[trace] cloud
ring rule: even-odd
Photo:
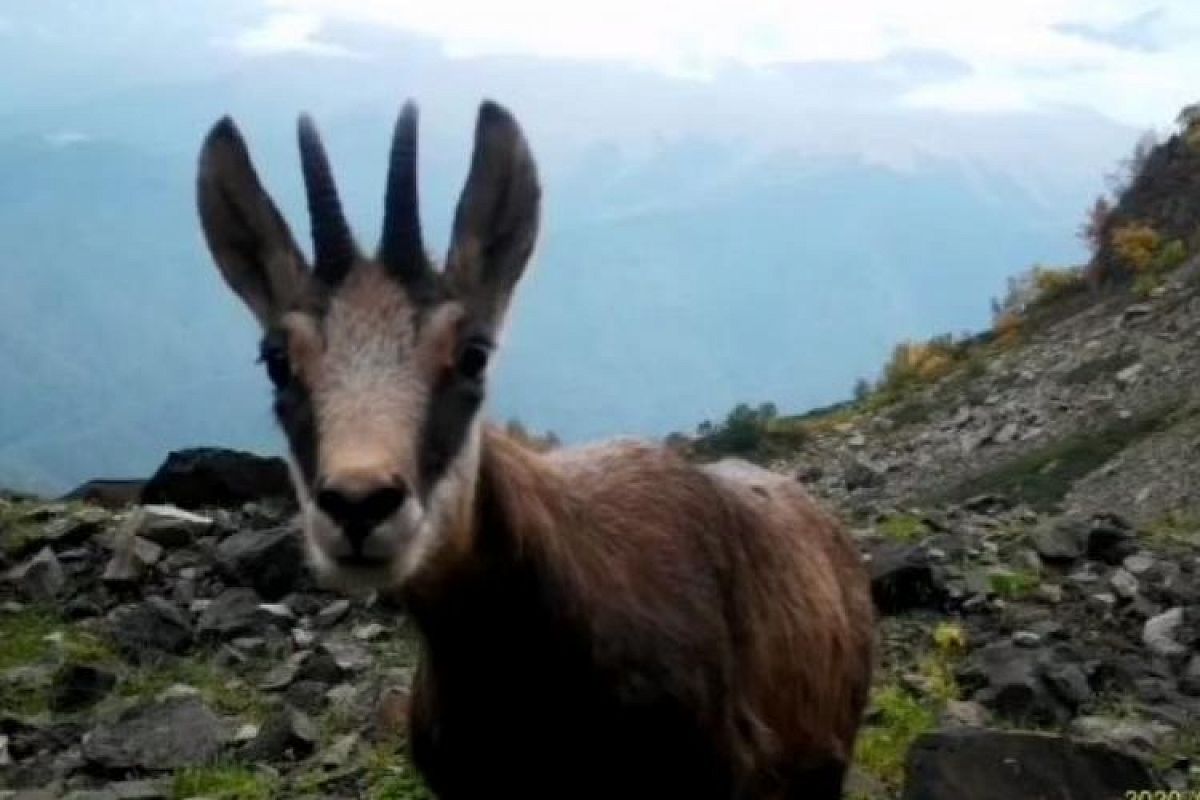
[[[63,148],[85,143],[92,140],[92,136],[84,132],[73,130],[61,130],[45,134],[43,138],[48,145],[58,148]]]
[[[516,54],[555,59],[601,59],[631,63],[675,75],[704,78],[731,66],[767,68],[778,65],[824,62],[887,63],[897,54],[919,52],[965,68],[951,71],[913,71],[895,98],[895,103],[977,112],[1069,105],[1088,107],[1134,125],[1163,124],[1181,105],[1196,99],[1184,76],[1200,74],[1200,4],[1187,0],[1010,0],[987,4],[951,0],[842,0],[832,3],[815,0],[665,0],[647,5],[643,0],[567,3],[556,0],[469,0],[416,3],[405,0],[265,0],[268,24],[247,42],[263,52],[334,47],[317,38],[324,26],[347,23],[419,34],[438,41],[449,55],[463,57]]]
[[[248,55],[261,56],[288,54],[301,54],[326,57],[358,58],[362,55],[340,45],[320,39],[318,35],[323,27],[323,17],[315,13],[285,11],[270,14],[257,25],[240,32],[230,40],[220,42]]]

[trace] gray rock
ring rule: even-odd
[[[207,533],[213,528],[214,522],[211,518],[197,514],[169,505],[148,505],[143,507],[143,516],[138,533],[143,538],[165,548],[175,548],[189,545],[197,538]]]
[[[1154,568],[1156,561],[1154,557],[1146,553],[1137,553],[1126,558],[1123,562],[1124,569],[1134,576],[1141,576],[1147,573]]]
[[[258,734],[244,749],[242,755],[252,761],[276,762],[305,759],[314,752],[319,742],[320,733],[314,722],[305,713],[293,708],[284,708],[269,716],[263,724]]]
[[[360,736],[356,733],[351,733],[338,737],[321,755],[320,760],[323,766],[330,768],[342,767],[350,763],[360,743]]]
[[[1100,716],[1083,716],[1073,721],[1068,730],[1072,735],[1087,740],[1103,742],[1124,751],[1143,758],[1152,756],[1172,732],[1170,727],[1156,722],[1125,719]]]
[[[268,531],[245,531],[237,533],[223,541],[217,551],[218,566],[229,577],[241,585],[253,587],[266,600],[277,600],[295,589],[305,571],[304,555],[299,533],[293,528],[287,526]]]
[[[49,547],[45,547],[29,560],[9,571],[5,577],[13,583],[22,595],[32,601],[46,603],[52,602],[64,591],[66,579],[63,569],[58,559]]]
[[[369,649],[358,642],[338,638],[325,640],[320,646],[322,650],[330,655],[339,669],[344,672],[352,673],[364,671],[372,665],[373,659]]]
[[[259,598],[252,589],[238,587],[225,590],[212,601],[203,612],[197,626],[197,633],[202,636],[214,636],[220,638],[231,638],[243,635],[251,635],[259,631],[264,621],[265,616],[259,607]]]
[[[979,703],[971,701],[950,700],[946,704],[939,721],[942,727],[966,726],[973,727],[986,727],[990,720],[991,715],[985,707]]]
[[[1123,569],[1117,569],[1109,579],[1109,584],[1118,596],[1127,600],[1132,599],[1137,596],[1139,588],[1139,582],[1131,573]]]
[[[191,624],[184,612],[170,602],[158,596],[149,596],[143,602],[118,607],[109,615],[108,626],[109,635],[125,658],[136,663],[154,659],[164,653],[177,654],[185,653],[191,646],[194,638]]]
[[[1184,610],[1181,606],[1171,609],[1148,620],[1144,625],[1142,639],[1146,647],[1157,656],[1169,658],[1185,655],[1189,649],[1179,642],[1176,637],[1181,632],[1184,622]]]
[[[1067,517],[1044,524],[1036,529],[1031,536],[1031,543],[1041,558],[1049,562],[1073,562],[1084,554],[1085,538],[1088,530],[1086,521],[1071,517]]]
[[[137,531],[141,528],[146,515],[144,509],[138,508],[133,511],[115,534],[112,544],[113,553],[104,571],[103,580],[112,583],[135,583],[141,580],[150,568],[161,558],[163,550],[160,546],[137,535]]]
[[[964,688],[977,688],[972,698],[986,707],[1010,719],[1046,724],[1060,722],[1066,715],[1066,709],[1052,693],[1042,677],[1041,651],[1018,646],[1008,640],[983,647],[971,654],[960,671],[959,677]]]
[[[85,737],[82,744],[83,757],[91,764],[107,771],[141,770],[157,772],[208,763],[218,755],[226,732],[222,721],[196,697],[188,697],[129,709],[113,722],[102,722]]]
[[[339,598],[320,610],[317,614],[315,620],[316,624],[321,627],[330,627],[338,623],[349,611],[351,607],[351,602],[347,599],[343,598]]]
[[[269,691],[282,690],[291,684],[296,678],[302,666],[312,655],[311,651],[300,651],[293,654],[283,663],[271,669],[262,679],[259,684],[259,688]]]
[[[1054,798],[1064,800],[1090,800],[1094,798],[1121,798],[1126,791],[1158,789],[1163,785],[1142,761],[1101,744],[1074,742],[1060,736],[1028,732],[1010,732],[961,727],[922,735],[908,753],[903,800],[1011,800],[1015,798]]]

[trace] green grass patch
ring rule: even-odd
[[[999,494],[1043,511],[1050,510],[1059,504],[1077,481],[1102,466],[1126,448],[1143,438],[1166,429],[1172,424],[1172,407],[1158,409],[1128,420],[1118,420],[1099,430],[1078,433],[1027,454],[961,483],[939,499],[957,501],[981,494]]]
[[[967,634],[960,624],[945,622],[938,625],[930,636],[932,647],[920,658],[909,672],[919,685],[920,693],[903,686],[894,675],[873,690],[867,724],[862,728],[856,743],[855,764],[893,792],[898,792],[903,781],[905,761],[909,748],[919,736],[934,729],[943,710],[950,701],[960,699],[962,693],[955,677],[955,668],[967,650]]]
[[[365,764],[368,786],[366,797],[370,800],[434,800],[432,795],[405,754],[405,746],[401,741],[379,744],[368,753]]]
[[[1036,591],[1041,582],[1040,576],[1035,572],[1027,570],[1003,570],[989,573],[988,580],[991,591],[999,597],[1008,600],[1018,600],[1028,597]]]
[[[0,615],[0,672],[15,667],[45,661],[61,659],[82,663],[103,664],[120,661],[112,649],[100,636],[70,626],[51,612],[42,608],[30,607],[15,613]]]
[[[253,686],[250,679],[233,675],[211,663],[201,660],[180,659],[138,669],[122,682],[118,690],[121,695],[149,701],[170,687],[179,684],[193,687],[198,690],[204,701],[220,713],[239,717],[248,721],[261,722],[266,716],[270,705],[267,697]]]
[[[1175,510],[1168,513],[1143,528],[1141,532],[1144,537],[1157,543],[1172,544],[1195,545],[1200,543],[1200,514],[1193,511]]]
[[[183,800],[194,797],[203,797],[209,800],[269,800],[277,796],[278,781],[268,774],[242,766],[232,765],[215,765],[204,767],[186,768],[175,774],[171,796],[176,800]]]
[[[886,517],[876,524],[876,529],[879,534],[891,540],[896,541],[910,543],[918,541],[931,532],[921,517],[910,514],[894,514]]]
[[[937,719],[936,711],[899,686],[890,685],[873,692],[872,701],[876,722],[864,728],[856,743],[855,762],[864,770],[892,790],[899,790],[903,780],[905,759],[910,747],[919,736],[934,729]]]

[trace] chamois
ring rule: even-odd
[[[838,798],[867,696],[872,664],[873,612],[864,567],[844,529],[793,481],[736,460],[700,468],[664,448],[625,440],[538,453],[480,420],[488,367],[511,296],[534,249],[540,214],[541,185],[524,134],[507,110],[489,100],[479,107],[472,156],[443,270],[434,269],[423,245],[417,198],[417,110],[409,101],[399,115],[391,145],[381,240],[375,258],[363,256],[344,217],[325,151],[309,117],[300,117],[299,144],[312,230],[311,267],[257,176],[243,139],[228,116],[217,122],[203,143],[196,186],[199,215],[213,261],[264,329],[259,353],[274,387],[274,412],[288,442],[309,562],[328,586],[396,591],[419,632],[421,655],[409,710],[413,761],[439,798]]]

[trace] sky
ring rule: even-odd
[[[901,105],[978,113],[1031,110],[1080,105],[1123,123],[1140,127],[1167,126],[1180,107],[1196,98],[1193,77],[1200,74],[1200,4],[1192,0],[1006,0],[991,3],[949,0],[841,0],[832,3],[807,0],[667,0],[651,3],[640,0],[570,3],[559,0],[521,0],[429,3],[406,0],[266,0],[255,20],[220,39],[220,44],[257,57],[300,52],[327,58],[371,58],[338,42],[337,25],[350,23],[392,28],[429,37],[454,56],[511,55],[619,61],[698,81],[728,67],[774,67],[790,64],[887,62],[895,56],[916,53],[943,67],[904,82],[894,101]]]

